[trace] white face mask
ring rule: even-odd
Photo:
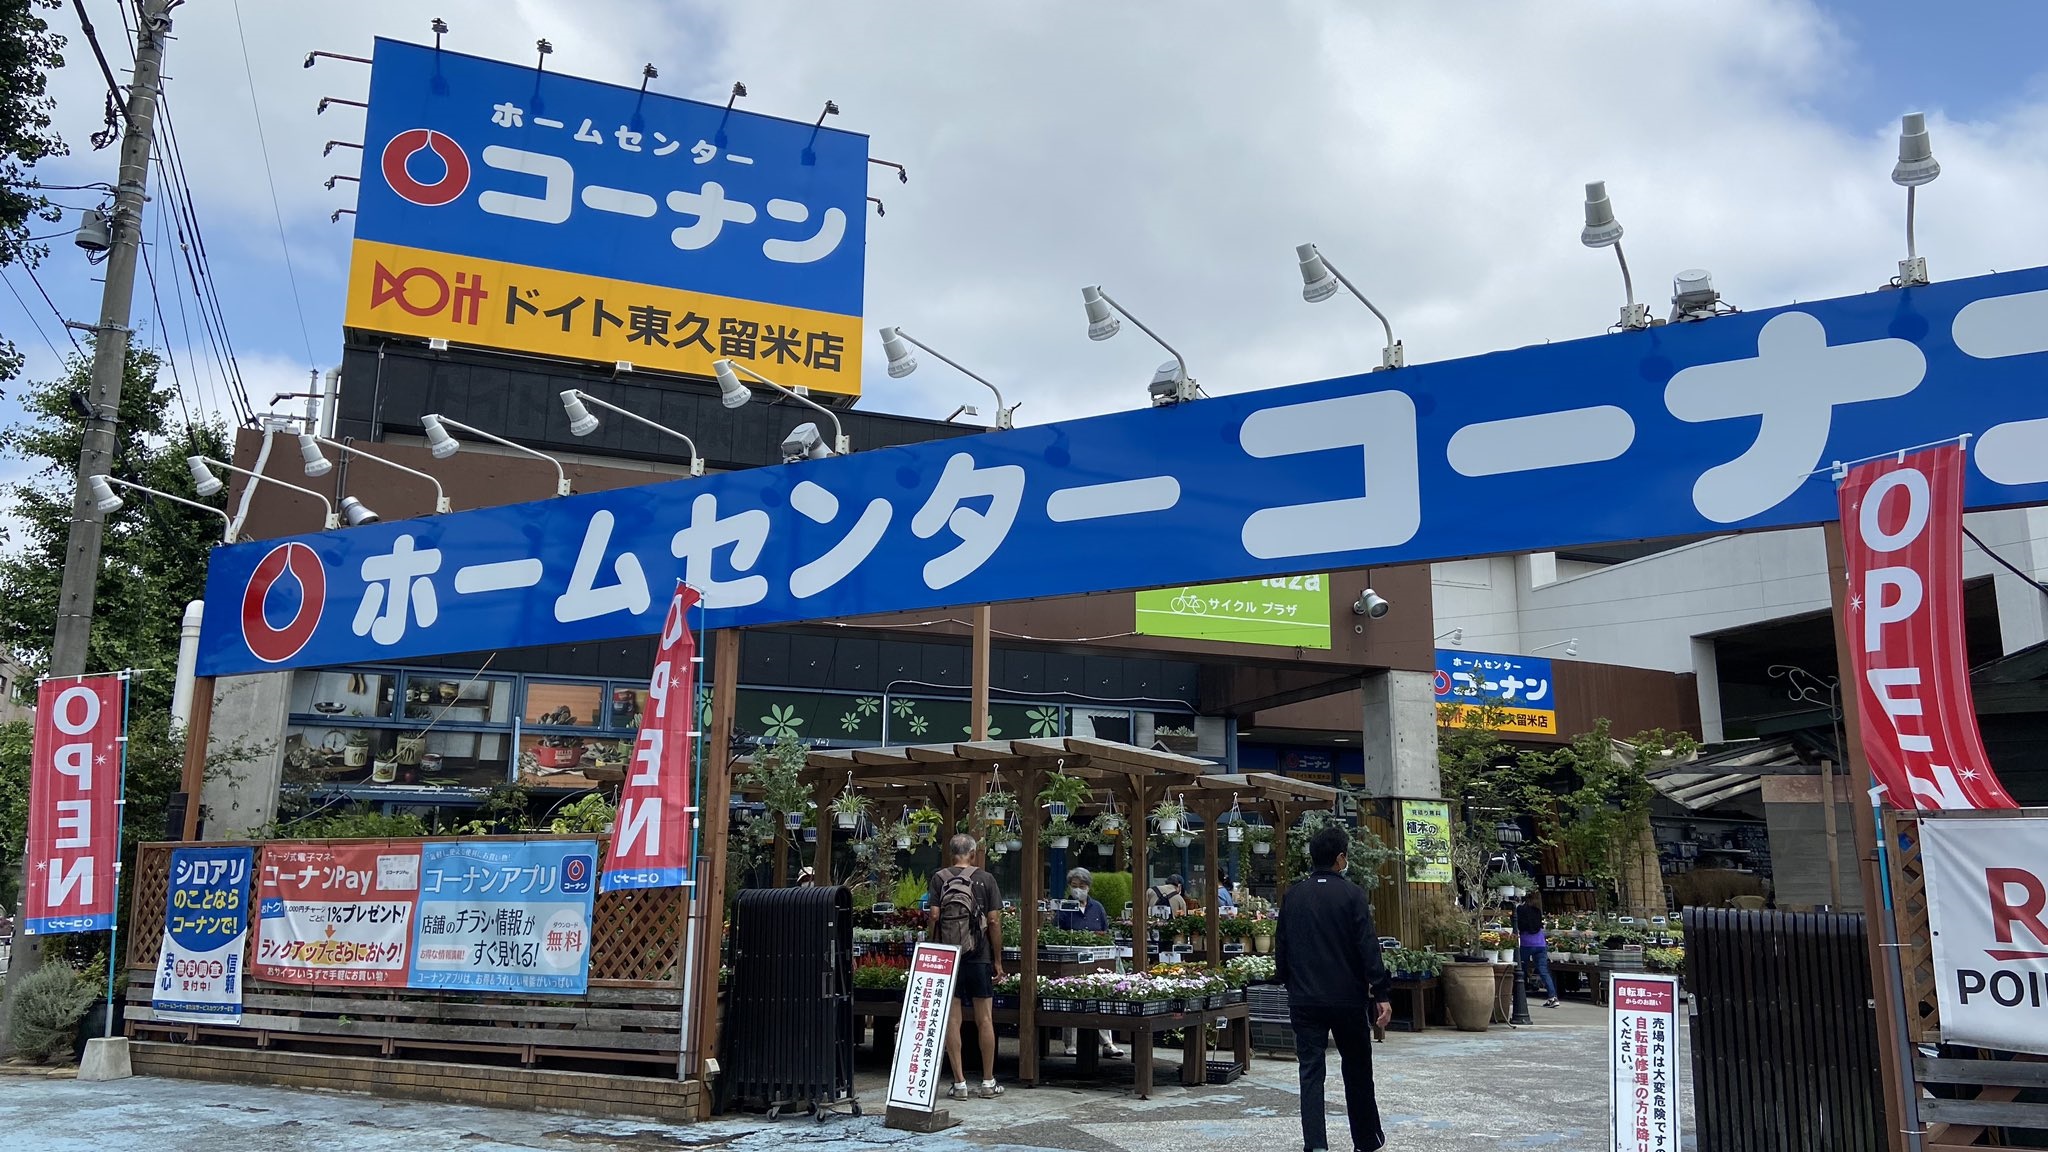
[[[1084,887],[1075,887],[1070,890],[1073,899],[1085,902],[1089,897],[1089,889]]]

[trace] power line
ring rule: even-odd
[[[180,247],[202,321],[224,379],[230,402],[239,422],[248,423],[254,418],[232,345],[195,207],[168,98],[161,101],[164,124],[163,149],[166,177],[165,195],[173,206]]]
[[[24,262],[20,265],[26,272],[64,331],[77,353],[82,356],[84,352],[64,320],[63,315],[37,277],[32,264]]]
[[[60,352],[51,340],[10,278],[0,274],[0,280],[4,280],[20,306],[24,315],[36,329],[54,356],[61,362],[63,358]],[[0,268],[0,273],[4,273],[4,268]]]
[[[253,72],[250,62],[239,4],[239,0],[234,1],[238,35],[248,86],[248,93],[256,123],[260,150],[264,163],[266,179],[273,205],[274,217],[295,306],[300,324],[309,367],[317,369],[310,343],[310,334],[300,297],[275,185],[274,172],[268,154],[259,103],[256,96]]]
[[[162,306],[149,245],[139,237],[138,242],[150,291],[156,323],[155,334],[170,368],[176,393],[189,437],[197,436],[193,428],[192,416],[175,351],[167,335]],[[159,236],[162,235],[162,207],[157,210]]]

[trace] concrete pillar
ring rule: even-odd
[[[1702,744],[1716,744],[1725,740],[1718,672],[1718,658],[1714,640],[1706,637],[1695,637],[1691,639],[1692,665],[1696,680],[1696,687],[1702,731]]]
[[[1992,560],[1978,557],[1975,543],[1964,541],[1966,572],[1988,569],[1993,576],[2003,653],[2009,655],[2048,640],[2048,599],[2036,587]],[[1973,514],[1966,518],[1966,525],[1986,541],[2002,558],[2040,578],[2048,569],[2048,509],[2030,508]]]
[[[240,839],[275,819],[282,776],[284,744],[290,694],[291,672],[218,678],[215,683],[214,707],[209,735],[209,756],[219,756],[225,748],[241,748],[246,756],[209,766],[201,797],[205,811],[204,840]]]
[[[1419,671],[1389,671],[1364,677],[1362,684],[1361,750],[1363,754],[1365,788],[1374,796],[1427,799],[1440,796],[1437,754],[1437,719],[1432,673]]]

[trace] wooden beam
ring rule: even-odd
[[[1204,837],[1205,861],[1209,875],[1207,884],[1205,926],[1206,930],[1205,949],[1206,962],[1211,966],[1221,965],[1220,922],[1220,898],[1219,893],[1221,874],[1217,856],[1217,820],[1204,815]]]
[[[992,610],[989,604],[974,607],[971,650],[970,685],[970,720],[971,738],[976,741],[987,741],[990,718],[990,672],[992,641]]]
[[[1130,913],[1134,972],[1143,972],[1149,970],[1150,960],[1147,943],[1147,928],[1149,921],[1149,900],[1145,891],[1147,884],[1147,782],[1145,776],[1132,776],[1127,785],[1130,807],[1126,830],[1129,837],[1132,873],[1132,909]]]
[[[1020,985],[1018,1026],[1019,1048],[1019,1080],[1026,1085],[1035,1085],[1039,1077],[1039,1047],[1036,1023],[1036,991],[1038,976],[1039,901],[1045,897],[1045,878],[1040,849],[1041,829],[1037,818],[1022,818],[1022,878],[1020,897],[1017,903],[1020,921]],[[1025,804],[1040,791],[1043,771],[1035,767],[1026,769],[1021,778],[1018,803]]]
[[[186,728],[181,788],[186,796],[181,839],[189,843],[198,839],[202,807],[201,803],[209,743],[215,684],[214,677],[201,676],[194,679],[188,722]]]
[[[702,1073],[708,1060],[715,1058],[719,1050],[717,999],[723,926],[731,779],[731,741],[735,726],[742,630],[735,628],[715,633],[711,732],[704,753],[703,776],[704,784],[699,813],[704,858],[699,869],[700,879],[692,905],[694,917],[693,938],[698,967],[692,1006],[696,1019],[683,1022],[694,1031],[697,1075],[700,1081],[698,1116],[708,1120],[715,1097],[711,1080]]]

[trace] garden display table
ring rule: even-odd
[[[1608,999],[1608,986],[1612,971],[1599,963],[1564,962],[1553,959],[1549,964],[1554,977],[1559,979],[1559,992],[1563,995],[1562,977],[1569,975],[1586,977],[1590,986],[1592,998],[1596,1004],[1605,1005]]]
[[[1405,999],[1408,1010],[1406,1018],[1395,1016],[1389,1026],[1408,1031],[1422,1031],[1428,1026],[1427,1011],[1432,994],[1440,990],[1440,980],[1437,976],[1395,978],[1391,984],[1391,995],[1396,1002]],[[1441,1003],[1440,995],[1435,998]]]

